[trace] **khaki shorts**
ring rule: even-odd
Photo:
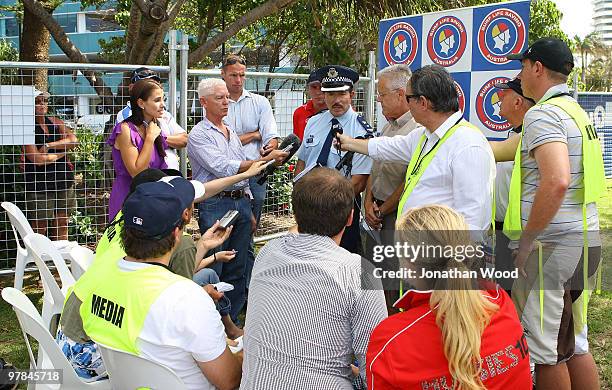
[[[525,331],[531,359],[534,364],[555,365],[568,360],[576,353],[586,353],[589,347],[586,343],[586,323],[582,322],[583,304],[583,248],[558,245],[543,246],[542,262],[543,278],[543,288],[541,293],[538,272],[538,252],[537,247],[528,258],[526,266],[527,278],[519,276],[512,287],[512,298]],[[590,247],[588,253],[588,283],[586,294],[593,288],[601,255],[601,247]],[[543,311],[539,310],[543,296]]]
[[[26,202],[27,206],[26,213],[29,219],[34,220],[51,220],[56,218],[60,213],[68,217],[76,207],[76,200],[74,186],[71,186],[64,190],[52,190],[37,192],[26,192]]]

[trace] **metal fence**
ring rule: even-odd
[[[74,205],[67,214],[68,238],[93,248],[107,225],[108,204],[114,173],[110,147],[105,143],[115,123],[115,116],[124,106],[128,99],[128,78],[137,65],[124,65],[0,62],[0,171],[1,201],[13,201],[23,210],[30,221],[38,227],[47,212],[56,214],[47,221],[47,234],[52,238],[58,238],[61,233],[63,211]],[[34,143],[33,138],[26,139],[23,129],[34,120],[34,100],[32,79],[41,75],[48,79],[50,96],[47,104],[49,115],[57,118],[78,137],[78,146],[67,155],[74,170],[74,190],[67,191],[69,202],[52,203],[65,194],[54,187],[57,175],[34,185],[23,170],[32,157],[27,155],[25,146]],[[197,96],[197,84],[203,78],[220,77],[220,69],[200,70],[187,70],[188,47],[186,41],[177,44],[175,35],[171,33],[169,45],[169,66],[147,66],[160,74],[166,95],[166,107],[171,114],[179,119],[179,124],[188,131],[201,119],[202,113]],[[306,101],[305,82],[308,75],[296,74],[253,72],[248,71],[246,89],[267,97],[271,103],[281,138],[292,132],[292,114],[295,109]],[[256,241],[264,240],[284,232],[293,222],[290,200],[293,164],[287,164],[268,179],[268,190],[259,229],[256,233]],[[592,117],[602,141],[607,176],[612,177],[612,94],[585,93],[578,96],[579,101]],[[353,104],[356,111],[362,112],[371,124],[376,128],[375,101],[375,80],[368,77],[361,77]],[[14,267],[15,245],[12,229],[6,215],[3,211],[0,215],[0,269]],[[84,75],[93,70],[113,94],[102,99]],[[189,174],[189,164],[184,150],[179,152],[182,172]],[[197,219],[187,226],[189,233],[198,234]],[[374,75],[376,60],[371,52],[369,75]]]
[[[130,65],[0,62],[0,97],[2,104],[0,115],[0,168],[1,201],[11,201],[21,208],[30,222],[52,239],[66,238],[61,230],[67,225],[69,239],[91,247],[95,246],[107,224],[109,196],[114,176],[111,148],[106,142],[115,124],[115,116],[125,105],[129,98],[128,85],[131,71],[140,66]],[[74,133],[79,143],[67,156],[74,173],[74,185],[66,190],[57,182],[64,181],[68,167],[33,184],[25,166],[33,164],[32,156],[24,146],[34,144],[34,137],[25,135],[25,128],[33,124],[35,106],[32,79],[43,75],[49,83],[48,114],[56,123]],[[197,84],[203,78],[220,76],[220,70],[187,70],[187,42],[178,45],[172,34],[169,46],[170,66],[146,66],[160,74],[164,86],[167,110],[178,118],[180,126],[188,131],[202,119],[202,113],[197,96]],[[270,100],[281,138],[292,132],[292,116],[294,109],[306,102],[305,85],[307,75],[299,74],[267,73],[248,71],[245,89],[265,96]],[[268,179],[268,190],[256,241],[264,240],[285,231],[293,222],[290,201],[293,164],[287,164]],[[10,223],[5,212],[0,212],[0,269],[14,267],[15,243]],[[370,78],[362,77],[353,103],[356,110],[362,112],[372,121],[373,115],[374,90]],[[113,94],[102,99],[84,75],[93,70]],[[182,173],[191,174],[186,153],[183,149],[179,153]],[[198,234],[197,214],[186,229],[193,234]],[[66,225],[63,220],[65,214],[68,220]]]
[[[612,178],[612,93],[594,92],[587,92],[583,93],[578,93],[578,102],[588,113],[596,129],[602,145],[603,153],[604,165],[606,176]]]

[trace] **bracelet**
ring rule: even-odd
[[[215,262],[217,261],[216,257],[216,253],[217,252],[213,253],[213,257]]]

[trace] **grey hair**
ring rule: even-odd
[[[225,82],[221,79],[217,78],[207,78],[209,79],[204,79],[199,82],[198,87],[198,94],[199,98],[200,98],[214,94],[214,88],[218,86],[226,86]]]
[[[415,71],[410,79],[410,86],[414,95],[422,96],[426,98],[431,102],[433,111],[442,113],[455,112],[459,110],[458,97],[455,85],[453,79],[446,69],[438,65],[427,65]]]
[[[378,72],[377,76],[379,79],[384,77],[389,81],[389,85],[392,90],[402,89],[406,90],[409,81],[412,73],[408,65],[401,64],[396,64],[385,68]]]

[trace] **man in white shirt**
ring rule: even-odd
[[[163,115],[159,122],[160,127],[169,147],[166,151],[165,161],[169,169],[179,170],[179,161],[176,149],[181,149],[186,146],[188,137],[186,132],[183,128],[179,126],[175,118],[165,109]],[[156,73],[145,67],[140,67],[133,72],[129,86],[129,92],[137,81],[144,79],[151,79],[161,84],[161,79]],[[117,113],[116,119],[116,123],[120,123],[126,119],[131,115],[131,108],[129,100],[125,107]],[[172,101],[168,104],[174,104]]]
[[[278,148],[278,139],[277,126],[270,103],[266,97],[252,93],[244,89],[246,66],[246,60],[241,56],[232,54],[226,57],[222,67],[221,74],[230,94],[229,109],[225,120],[230,128],[234,130],[239,137],[247,160],[257,160]],[[253,198],[251,202],[252,211],[255,218],[255,228],[259,223],[266,194],[267,182],[262,185],[257,183],[257,176],[249,179],[249,188]],[[248,256],[246,273],[247,289],[249,284],[251,272],[255,258],[253,241],[251,240]]]
[[[406,96],[413,118],[424,127],[416,129],[407,135],[392,137],[380,137],[367,140],[354,139],[342,134],[337,136],[340,149],[368,155],[375,160],[402,162],[409,164],[403,193],[400,199],[398,210],[398,216],[410,208],[431,204],[442,204],[453,208],[464,216],[471,230],[482,232],[488,230],[491,224],[492,208],[492,191],[495,172],[495,164],[491,150],[486,138],[475,126],[464,120],[458,106],[457,94],[452,77],[445,69],[437,65],[431,65],[415,70],[406,89]]]

